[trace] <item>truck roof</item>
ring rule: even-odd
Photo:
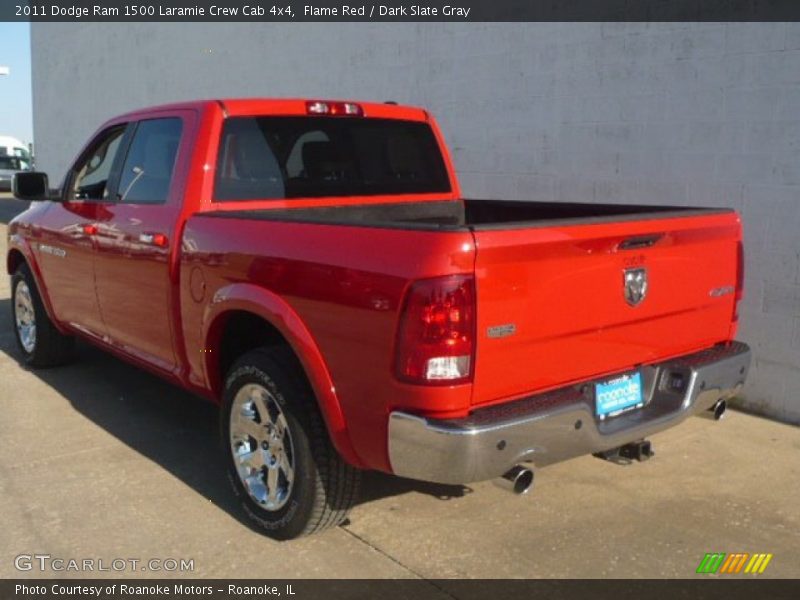
[[[0,135],[0,146],[11,147],[16,147],[23,148],[27,149],[27,145],[18,139],[13,137],[9,136]]]
[[[150,113],[178,109],[201,110],[217,107],[224,111],[227,116],[277,115],[294,116],[310,115],[307,104],[317,102],[341,104],[345,103],[358,105],[362,109],[364,117],[425,121],[429,120],[429,115],[423,108],[392,103],[364,102],[353,100],[341,100],[316,97],[318,98],[235,98],[207,99],[164,104],[138,109],[119,116],[132,118]]]

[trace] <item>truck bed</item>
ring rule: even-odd
[[[472,268],[476,278],[478,326],[480,333],[504,327],[515,332],[507,338],[480,337],[472,398],[473,405],[481,405],[583,379],[622,372],[644,364],[698,351],[731,338],[736,327],[730,323],[735,310],[735,291],[740,284],[736,266],[740,231],[738,217],[733,210],[663,206],[525,202],[469,199],[462,202],[446,201],[312,208],[211,212],[203,216],[231,219],[270,221],[270,230],[280,223],[335,225],[343,228],[364,227],[385,230],[374,235],[387,236],[390,229],[397,244],[391,250],[377,243],[370,252],[383,264],[402,263],[415,263],[410,253],[425,235],[433,253],[439,238],[469,235],[476,255]],[[648,279],[647,299],[639,306],[626,304],[624,278],[639,273]],[[325,233],[306,230],[301,234],[309,245]],[[351,254],[344,258],[326,257],[326,262],[349,264]]]
[[[483,199],[466,199],[462,202],[438,201],[284,209],[260,209],[240,211],[216,211],[199,213],[203,216],[230,218],[239,218],[371,227],[445,231],[506,229],[586,224],[704,215],[731,212],[727,209],[640,205],[515,201]]]

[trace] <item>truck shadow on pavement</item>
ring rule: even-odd
[[[149,460],[157,464],[243,524],[253,528],[234,498],[227,481],[223,453],[220,447],[216,406],[182,390],[85,343],[78,342],[75,362],[63,367],[29,371],[67,400],[77,412]],[[365,474],[359,504],[412,492],[421,493],[445,500],[471,493],[471,488],[435,484],[393,477],[385,474],[370,472]],[[10,299],[0,299],[0,351],[6,354],[23,369],[13,333]]]

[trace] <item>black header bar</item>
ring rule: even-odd
[[[283,600],[493,600],[529,600],[539,598],[550,600],[621,600],[645,598],[679,600],[732,600],[762,598],[773,600],[795,599],[798,595],[798,581],[751,578],[728,578],[711,577],[688,580],[395,580],[292,580],[112,579],[15,579],[0,580],[0,597],[4,600],[85,600],[93,598],[103,600],[191,599],[222,600],[278,599]]]
[[[448,0],[383,0],[376,2],[369,0],[92,0],[1,0],[0,5],[0,21],[69,22],[300,22],[525,22],[545,21],[599,22],[606,21],[650,22],[712,21],[716,22],[777,21],[800,21],[800,1],[796,0]]]

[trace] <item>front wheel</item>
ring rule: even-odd
[[[11,279],[12,305],[12,315],[16,341],[26,364],[35,367],[47,367],[60,365],[69,361],[73,354],[75,341],[73,337],[64,335],[57,330],[47,314],[35,281],[28,266],[23,264],[16,270]]]
[[[338,525],[345,519],[356,498],[361,473],[344,462],[332,446],[312,392],[293,356],[285,349],[264,348],[248,353],[233,366],[226,380],[221,425],[221,433],[230,482],[246,513],[257,526],[270,536],[279,539],[292,539]]]

